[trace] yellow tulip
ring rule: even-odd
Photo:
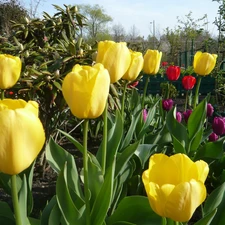
[[[193,67],[196,74],[204,76],[210,74],[211,72],[214,68],[216,64],[217,56],[216,54],[210,54],[206,52],[202,53],[201,51],[197,51],[194,57]]]
[[[97,118],[103,113],[106,103],[109,92],[110,83],[110,79],[109,74],[102,64],[98,63],[93,66],[94,67],[88,66],[80,66],[79,64],[75,65],[70,73],[66,75],[62,85],[62,92],[65,99],[70,108],[70,109],[74,116],[82,119],[89,118]]]
[[[15,56],[4,54],[0,54],[0,89],[6,89],[10,88],[15,85],[18,80],[20,76],[22,64],[20,58]]]
[[[43,127],[41,122],[38,116],[38,104],[32,100],[27,102],[21,99],[16,100],[10,99],[5,99],[0,101],[0,144],[0,171],[7,174],[14,175],[19,173],[28,168],[37,156],[41,150],[44,144],[45,140],[45,135]]]
[[[129,81],[133,81],[137,78],[143,67],[143,65],[144,61],[143,56],[141,52],[137,52],[130,50],[131,58],[131,62],[129,67],[127,71],[123,76],[122,78]]]
[[[102,63],[107,70],[109,71],[110,78],[110,82],[113,83],[117,82],[125,74],[128,69],[130,65],[131,60],[131,56],[128,48],[126,43],[124,42],[117,43],[112,41],[100,41],[98,44],[98,50],[96,60],[97,63]]]
[[[157,50],[152,50],[148,49],[144,56],[144,61],[143,72],[146,74],[154,75],[158,73],[160,65],[162,54],[162,52],[160,52]]]
[[[188,221],[192,216],[196,208],[205,200],[206,196],[206,188],[204,184],[208,174],[209,170],[208,164],[201,160],[194,162],[187,156],[183,154],[176,154],[169,157],[165,155],[160,153],[161,154],[155,154],[150,158],[149,163],[149,168],[143,172],[142,178],[149,201],[152,209],[158,214],[163,217],[169,218],[175,221],[184,222]]]

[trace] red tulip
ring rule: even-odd
[[[166,67],[168,64],[169,63],[165,61],[161,63],[162,67]]]
[[[189,90],[193,89],[194,86],[196,82],[196,78],[190,75],[186,76],[185,75],[182,79],[182,84],[184,88],[184,89]]]
[[[179,80],[178,79],[180,75],[180,68],[181,67],[172,65],[168,67],[166,71],[167,76],[168,80],[173,81]]]

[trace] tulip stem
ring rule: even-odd
[[[16,223],[16,225],[22,225],[21,215],[20,210],[18,198],[17,186],[16,175],[12,175],[11,178],[11,189],[12,199],[14,211]]]
[[[4,95],[4,90],[1,90],[1,100],[3,100],[5,96]]]
[[[184,112],[186,112],[188,103],[189,90],[186,91],[185,105]]]
[[[142,106],[142,108],[144,108],[146,93],[147,93],[147,89],[149,81],[149,75],[147,75],[147,76],[144,88],[143,93]]]
[[[122,119],[124,120],[124,113],[125,101],[126,91],[128,83],[126,80],[125,83],[123,93],[122,99],[121,112]]]
[[[84,150],[83,155],[83,159],[84,177],[84,192],[85,196],[86,212],[86,224],[89,225],[90,225],[90,211],[89,194],[89,188],[88,171],[88,152],[87,148],[88,130],[88,124],[89,120],[87,119],[84,120],[83,135],[83,146]]]
[[[108,117],[107,119],[108,109],[108,102],[106,101],[105,109],[103,115],[103,120],[104,124],[103,129],[103,144],[102,159],[102,172],[104,176],[105,173],[106,161],[107,145],[107,121]]]
[[[196,107],[199,95],[199,90],[202,77],[200,76],[198,76],[196,88],[195,93],[193,107],[194,110]]]

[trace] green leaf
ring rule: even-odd
[[[173,140],[174,148],[176,153],[186,153],[186,149],[188,140],[188,137],[186,128],[183,124],[178,122],[176,119],[176,109],[174,106],[173,110],[170,110],[167,115],[166,120],[166,124],[169,131],[172,136]]]
[[[90,205],[92,207],[98,195],[104,181],[104,179],[101,167],[98,161],[93,154],[89,154],[88,159],[88,174],[89,186],[89,190],[91,194]],[[83,169],[82,171],[82,177],[83,175]]]
[[[29,225],[40,225],[40,220],[34,218],[28,217]],[[56,223],[55,225],[57,225]]]
[[[206,215],[210,213],[219,206],[224,197],[225,191],[225,183],[223,183],[223,184],[214,190],[213,191],[207,198],[204,205],[204,210],[203,208],[204,215]]]
[[[136,126],[139,120],[142,115],[142,110],[137,112],[136,113],[135,115],[131,115],[131,123],[126,135],[122,142],[121,149],[128,146],[130,144],[133,137],[134,132],[136,128]]]
[[[20,213],[22,224],[26,224],[27,222],[27,218],[28,220],[27,215],[27,183],[25,174],[24,174],[21,188],[18,195],[19,206],[20,208]]]
[[[204,128],[202,127],[201,127],[196,135],[192,140],[190,148],[190,151],[196,151],[199,147],[202,141]]]
[[[197,222],[193,225],[214,225],[211,223],[217,211],[217,209],[214,209],[214,210],[205,216]]]
[[[59,207],[58,204],[55,204],[52,209],[50,213],[48,221],[48,225],[61,225],[61,219],[62,215]]]
[[[48,204],[47,204],[42,213],[41,220],[41,225],[49,225],[49,219],[51,212],[53,209],[55,205],[57,205],[56,195],[55,197],[54,195]],[[58,214],[61,215],[61,212]],[[58,225],[57,223],[56,225]]]
[[[193,111],[188,119],[187,126],[189,139],[190,141],[190,143],[195,136],[196,136],[199,131],[203,126],[206,118],[206,113],[207,103],[205,98],[203,101],[202,100]]]
[[[50,139],[50,140],[46,147],[46,158],[51,167],[58,173],[62,170],[64,169],[65,162],[67,162],[67,173],[68,177],[67,178],[69,187],[76,193],[79,198],[79,199],[75,200],[78,205],[82,204],[82,199],[84,199],[80,184],[80,180],[76,165],[73,156],[57,144],[55,143],[53,139]]]
[[[145,123],[143,123],[143,125],[139,134],[138,135],[138,139],[140,139],[145,135],[149,128],[150,123],[151,123],[155,116],[156,110],[156,108],[158,104],[160,99],[150,108],[149,112],[148,110],[148,115],[146,119]]]
[[[5,202],[0,201],[0,224],[3,225],[15,225],[15,221],[14,216],[8,204]]]
[[[83,151],[83,146],[75,139],[70,135],[64,131],[60,130],[58,131],[63,134],[73,145],[74,143],[74,145],[83,155],[84,149]]]
[[[152,154],[156,145],[152,144],[140,144],[137,148],[134,154],[138,157],[142,166],[143,169],[145,165],[145,164],[148,160],[149,158]]]
[[[204,158],[219,159],[223,156],[223,145],[225,138],[225,137],[222,138],[214,142],[208,142],[199,148],[196,152],[195,160],[204,159]]]
[[[94,225],[98,225],[103,224],[107,215],[108,210],[110,206],[112,196],[113,188],[114,175],[115,165],[115,160],[112,164],[108,169],[106,172],[105,179],[100,191],[98,195],[91,211],[91,224]]]
[[[123,173],[124,167],[125,169],[127,163],[129,160],[133,155],[135,151],[136,151],[139,144],[139,141],[138,141],[133,144],[132,144],[123,150],[123,152],[119,155],[118,156],[118,160],[117,158],[116,164],[115,177],[116,177],[121,173]]]
[[[123,131],[123,121],[120,113],[117,109],[116,114],[115,121],[107,120],[111,122],[111,128],[109,123],[108,125],[108,129],[109,128],[108,132],[107,143],[107,148],[106,165],[106,171],[108,167],[109,168],[110,168],[115,158],[115,156],[118,150],[120,143],[122,139]],[[97,153],[97,158],[99,162],[101,162],[102,150],[102,142],[101,145]]]
[[[80,225],[84,224],[82,220],[82,215],[77,208],[72,199],[70,195],[70,194],[67,181],[67,164],[66,162],[64,169],[59,173],[58,178],[56,184],[56,198],[61,212],[65,220],[68,224],[75,224]]]
[[[162,217],[158,216],[155,212],[153,212],[150,206],[148,198],[143,196],[130,196],[122,199],[113,215],[107,220],[107,225],[114,225],[121,221],[132,223],[136,225],[151,225],[149,224],[156,225],[161,225],[162,223]]]

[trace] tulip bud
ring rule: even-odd
[[[185,90],[189,90],[193,89],[194,86],[196,82],[196,78],[190,75],[186,76],[185,75],[182,79],[182,86],[183,86]]]
[[[157,50],[152,50],[148,49],[144,56],[144,61],[143,72],[147,74],[153,75],[157,74],[159,69],[162,55],[162,52],[160,52]]]
[[[93,66],[94,67],[89,66],[85,66],[75,65],[70,73],[65,76],[62,86],[62,92],[65,99],[70,108],[71,112],[77,117],[81,119],[92,118],[96,118],[100,116],[103,112],[105,108],[107,98],[109,93],[110,81],[108,70],[106,70],[102,64],[98,63]]]
[[[176,112],[176,120],[180,123],[182,120],[182,116],[181,112]]]
[[[166,71],[166,73],[168,80],[173,81],[179,80],[178,79],[180,75],[180,68],[181,67],[172,65],[168,67]]]
[[[213,132],[218,135],[222,135],[225,134],[225,118],[219,117],[214,117],[214,119],[212,125]]]
[[[209,103],[207,105],[207,117],[211,117],[213,114],[214,110],[213,106]]]
[[[204,76],[210,74],[211,72],[214,68],[216,64],[217,56],[216,54],[210,54],[206,52],[202,53],[201,51],[197,51],[194,57],[193,67],[196,74]]]
[[[129,81],[133,81],[137,78],[143,67],[144,60],[141,52],[135,52],[130,50],[131,60],[130,66],[129,67],[127,71],[123,76],[122,78]]]
[[[214,132],[210,134],[209,137],[209,141],[212,142],[213,142],[219,139],[219,136],[215,133]]]
[[[0,101],[0,123],[1,129],[0,142],[2,143],[0,146],[0,171],[7,174],[13,175],[18,174],[30,166],[37,156],[41,150],[44,144],[45,140],[45,135],[43,127],[41,122],[38,116],[38,106],[37,102],[32,101],[26,102],[21,99],[16,100],[10,99],[5,99]]]
[[[20,59],[21,58],[10,55],[4,54],[0,54],[0,89],[6,89],[10,88],[15,85],[18,80],[20,76],[22,64]]]
[[[131,55],[126,43],[124,42],[117,43],[112,41],[100,41],[98,44],[98,51],[96,59],[96,62],[99,63],[103,64],[105,68],[109,71],[110,78],[110,82],[113,83],[117,82],[125,74],[129,67],[131,62]]]
[[[187,123],[190,116],[192,112],[192,110],[188,110],[185,112],[183,112],[183,116],[186,123]]]
[[[145,122],[147,118],[148,114],[148,113],[147,109],[143,109],[142,113],[143,111],[143,121]]]
[[[162,100],[162,106],[165,111],[170,111],[168,110],[172,109],[174,103],[172,99],[165,99],[167,100]]]

